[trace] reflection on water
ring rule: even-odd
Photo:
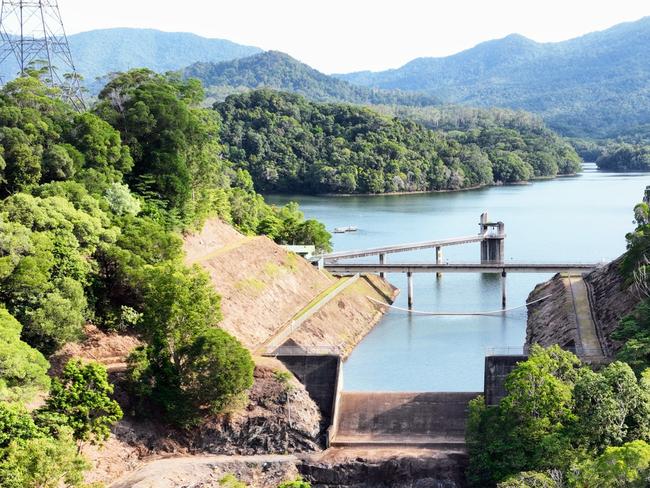
[[[506,226],[506,260],[541,262],[565,261],[594,262],[613,259],[625,251],[625,233],[633,229],[632,208],[641,199],[644,187],[650,183],[649,174],[615,174],[598,172],[592,165],[587,165],[584,175],[522,185],[486,188],[481,190],[451,193],[361,197],[270,197],[271,201],[278,204],[291,200],[298,201],[307,217],[322,220],[330,230],[336,227],[357,226],[359,232],[334,235],[334,250],[345,250],[452,237],[477,233],[479,214],[488,209],[492,220],[502,220]],[[351,391],[480,391],[483,387],[484,354],[487,347],[522,345],[525,337],[526,311],[522,309],[508,313],[506,317],[452,317],[410,316],[403,312],[391,311],[355,350],[344,366],[345,389]],[[435,274],[416,274],[414,278],[414,308],[424,311],[464,312],[491,311],[500,308],[501,287],[499,275],[447,274],[437,281]],[[530,274],[509,274],[508,279],[508,307],[523,305],[534,286],[551,276]],[[480,259],[478,243],[444,249],[444,260],[451,262],[474,262]],[[434,249],[389,256],[390,262],[435,261]],[[386,278],[397,287],[406,290],[406,278],[399,274],[392,274]],[[406,308],[406,293],[402,293],[395,305]]]

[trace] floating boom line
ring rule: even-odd
[[[431,316],[496,316],[503,315],[509,312],[522,309],[550,298],[553,295],[548,295],[533,301],[528,302],[523,305],[502,310],[483,312],[432,312],[412,310],[405,308],[389,305],[385,303],[367,296],[370,301],[394,310],[405,312],[412,315]]]

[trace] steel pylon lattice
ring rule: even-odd
[[[57,0],[2,0],[0,11],[0,65],[18,63],[17,75],[24,76],[28,70],[42,66],[45,71],[45,81],[48,85],[60,89],[62,98],[70,103],[78,110],[85,108],[80,78],[76,70],[65,31]]]

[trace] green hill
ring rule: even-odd
[[[214,104],[222,119],[221,137],[227,159],[251,173],[256,189],[262,192],[317,193],[375,193],[448,190],[479,187],[497,182],[513,182],[572,173],[580,171],[580,159],[568,143],[546,128],[538,119],[527,122],[528,115],[511,114],[508,124],[499,124],[500,117],[485,117],[467,130],[433,131],[411,120],[382,115],[371,109],[347,104],[313,103],[298,95],[264,89],[227,97],[225,102]]]
[[[219,63],[211,62],[198,62],[185,69],[185,76],[197,78],[218,98],[223,94],[260,88],[268,88],[296,93],[314,101],[324,102],[341,101],[353,103],[371,104],[431,105],[439,103],[436,98],[426,94],[404,92],[397,90],[382,90],[360,87],[324,74],[293,58],[286,54],[275,51],[268,51],[244,58]]]

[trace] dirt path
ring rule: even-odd
[[[134,472],[128,474],[111,484],[108,488],[171,488],[181,486],[190,486],[193,481],[213,481],[217,487],[220,479],[227,474],[239,471],[245,468],[259,467],[261,469],[270,464],[285,465],[288,471],[295,469],[295,465],[298,460],[294,455],[272,455],[238,456],[214,455],[216,456],[193,456],[153,460]]]

